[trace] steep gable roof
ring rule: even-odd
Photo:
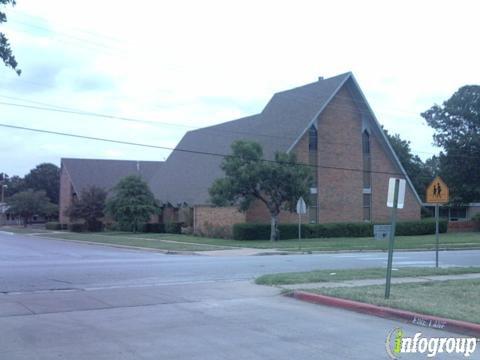
[[[67,158],[62,158],[61,163],[67,172],[71,180],[75,191],[80,194],[82,190],[94,185],[109,191],[124,177],[131,175],[136,175],[141,176],[146,182],[150,183],[153,177],[157,175],[163,164],[161,161],[139,161],[117,160],[89,159]]]
[[[158,199],[176,205],[186,203],[190,205],[205,204],[209,202],[208,190],[214,180],[224,175],[220,167],[223,157],[231,153],[230,145],[237,139],[256,141],[262,145],[265,159],[272,159],[276,151],[291,151],[309,128],[317,119],[340,89],[346,84],[358,94],[358,102],[365,112],[384,149],[401,174],[405,177],[418,202],[422,203],[410,180],[383,131],[352,73],[348,72],[340,75],[278,93],[273,96],[261,113],[255,115],[193,131],[187,132],[165,163],[160,172],[152,179],[151,187]]]
[[[223,159],[222,155],[227,155],[231,153],[231,145],[234,141],[243,139],[257,142],[262,145],[265,159],[272,159],[277,151],[288,151],[291,146],[301,135],[312,119],[317,116],[320,108],[324,108],[342,85],[349,77],[351,73],[347,73],[275,94],[260,114],[188,132],[182,139],[165,163],[160,176],[156,176],[152,181],[151,187],[158,199],[175,205],[186,203],[191,205],[208,203],[209,196],[208,189],[215,179],[224,176],[220,166]]]

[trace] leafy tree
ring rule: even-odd
[[[52,203],[58,204],[59,200],[60,172],[59,167],[53,164],[49,163],[43,163],[38,165],[27,174],[24,179],[26,188],[30,188],[34,190],[44,190]]]
[[[24,181],[24,179],[20,177],[15,175],[10,177],[6,174],[4,173],[0,173],[0,186],[2,185],[6,185],[6,188],[4,190],[5,199],[17,193],[26,189]]]
[[[123,227],[128,228],[135,232],[138,230],[140,224],[147,222],[153,214],[158,213],[159,208],[152,193],[149,188],[147,183],[139,177],[131,175],[124,178],[113,188],[113,195],[107,202],[106,208],[108,213]]]
[[[17,62],[13,54],[8,40],[4,33],[0,33],[0,58],[4,63],[8,67],[12,68],[19,75],[21,74],[21,70],[17,68]],[[16,0],[0,0],[0,6],[5,6],[9,4],[16,6]],[[0,10],[0,24],[6,22],[7,20],[6,14]]]
[[[34,215],[47,216],[53,216],[58,210],[57,206],[49,201],[49,199],[46,195],[45,191],[34,191],[30,189],[28,190],[17,193],[8,199],[7,203],[8,207],[8,212],[21,217],[24,225],[26,227],[31,219]]]
[[[465,203],[480,200],[480,85],[470,85],[462,87],[441,105],[435,105],[425,112],[421,114],[430,126],[435,130],[434,139],[435,144],[443,148],[442,152],[439,157],[440,174],[451,189],[452,201]]]
[[[258,143],[246,141],[237,141],[231,145],[232,155],[225,158],[221,166],[226,176],[215,181],[209,190],[212,203],[218,206],[237,205],[240,211],[246,211],[254,200],[258,200],[265,204],[271,216],[271,230],[270,241],[277,240],[277,218],[281,210],[294,211],[298,197],[303,196],[308,200],[309,189],[312,181],[312,172],[309,167],[297,163],[295,154],[275,153],[275,161],[263,161],[263,149]]]
[[[77,220],[79,219],[84,220],[88,231],[98,231],[101,227],[101,220],[104,216],[104,212],[107,194],[107,193],[104,189],[94,186],[92,186],[82,191],[79,198],[67,209],[66,214],[73,220]]]
[[[433,178],[434,173],[431,167],[434,164],[430,161],[428,166],[421,160],[419,156],[413,154],[410,145],[410,141],[404,140],[398,134],[390,135],[386,129],[383,129],[389,140],[402,165],[407,173],[413,185],[419,196],[423,198],[425,195],[426,188]]]

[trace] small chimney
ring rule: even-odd
[[[323,76],[319,76],[318,79],[318,81],[320,81],[324,80],[324,77]]]

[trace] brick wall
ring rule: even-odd
[[[392,175],[388,174],[372,174],[372,219],[376,222],[389,222],[391,209],[386,207],[388,188],[388,182],[390,177],[398,177],[403,178],[403,176]],[[377,139],[372,136],[371,138],[372,160],[372,170],[391,173],[398,173],[399,171],[386,154]],[[404,208],[397,211],[398,220],[420,220],[420,206],[413,192],[407,183],[405,198]]]
[[[448,231],[449,233],[454,232],[469,232],[480,231],[480,224],[479,222],[471,221],[450,221],[448,225]]]
[[[244,223],[246,219],[245,214],[240,212],[234,207],[222,207],[200,206],[195,206],[193,212],[194,222],[194,232],[207,235],[211,229],[213,227],[220,231],[224,230],[227,235],[231,236],[232,226],[236,223]]]
[[[319,164],[318,175],[319,219],[321,223],[361,221],[363,216],[362,201],[363,196],[362,191],[363,186],[362,173],[336,169],[332,168],[349,168],[362,169],[362,122],[361,115],[348,90],[343,87],[318,118],[318,160]]]
[[[71,205],[72,197],[72,184],[70,178],[66,169],[62,164],[60,172],[60,183],[59,206],[59,222],[63,224],[70,224],[70,219],[65,214],[66,209]]]
[[[332,168],[363,169],[362,138],[362,115],[348,89],[343,87],[318,118],[318,183],[319,223],[344,222],[363,222],[363,173],[359,171],[341,170]],[[394,175],[372,173],[372,189],[371,218],[373,222],[389,221],[390,209],[386,207],[386,203],[389,178]],[[373,131],[370,136],[372,171],[376,171],[399,174],[399,170],[387,154]],[[398,211],[398,219],[403,220],[420,220],[420,206],[416,199],[412,190],[407,185],[405,208]],[[267,223],[271,222],[269,212],[263,203],[256,200],[246,214],[246,222]],[[308,131],[294,148],[298,161],[308,164]],[[296,213],[282,212],[279,217],[279,221],[283,223],[290,223],[299,221]],[[304,222],[308,222],[308,216],[304,216]]]

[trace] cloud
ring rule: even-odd
[[[113,90],[114,86],[114,83],[112,79],[104,75],[99,73],[95,74],[91,74],[75,78],[72,81],[72,90],[80,92],[97,91]]]
[[[23,93],[28,94],[41,92],[55,89],[57,85],[57,78],[63,69],[64,65],[57,63],[41,63],[30,66],[22,66],[22,76],[10,79],[6,84],[6,88],[15,93]]]

